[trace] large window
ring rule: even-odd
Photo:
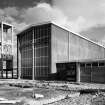
[[[20,40],[20,45],[21,59],[21,70],[22,74],[21,72],[21,78],[27,78],[32,79],[32,54],[33,56],[32,51],[32,30],[28,31],[22,34]]]
[[[34,63],[35,77],[47,77],[49,74],[49,46],[50,30],[50,26],[48,25],[43,25],[39,26],[35,26],[32,30],[28,30],[25,32],[21,34],[20,39],[20,44],[21,60],[21,67],[22,73],[21,73],[22,78],[26,78],[31,76],[32,79],[32,75],[33,61],[33,49],[32,45],[33,39],[32,40],[33,36],[33,31],[34,33],[34,61],[35,61]]]
[[[38,77],[47,77],[49,73],[49,43],[50,31],[50,27],[47,25],[43,25],[45,26],[41,26],[35,27],[34,32],[35,37],[34,35],[35,39],[34,38],[35,43],[34,47],[35,45],[34,49],[35,55],[34,53],[35,57],[35,72],[36,70],[35,74],[36,72],[35,76]]]

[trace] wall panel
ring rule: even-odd
[[[70,32],[69,37],[69,49],[70,53],[69,51],[69,57],[70,57],[69,61],[73,60],[77,60],[90,59],[101,59],[105,58],[105,48],[102,47],[94,43],[83,38],[76,35],[75,34]]]
[[[52,73],[56,73],[56,64],[57,62],[61,62],[68,61],[69,57],[69,48],[68,50],[69,44],[68,45],[69,41],[68,43],[69,39],[68,41],[69,33],[69,32],[59,27],[57,27],[57,26],[52,24],[52,32],[51,36],[52,40],[51,38],[52,43],[51,41],[52,46],[51,44],[51,50],[52,64]]]

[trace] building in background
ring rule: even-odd
[[[0,22],[0,78],[5,78],[6,79],[10,78],[14,78],[13,73],[14,75],[13,68],[13,56],[12,52],[13,46],[13,26],[4,22]]]
[[[29,27],[17,34],[17,50],[18,58],[17,56],[18,63],[17,63],[19,74],[19,78],[26,79],[36,79],[59,80],[65,80],[79,82],[94,82],[105,83],[105,49],[103,46],[96,43],[82,36],[75,33],[71,32],[66,29],[51,22],[45,22],[47,23],[43,23],[29,26]]]

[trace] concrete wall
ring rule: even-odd
[[[69,32],[60,28],[57,26],[52,24],[51,28],[52,27],[51,33],[52,31],[51,38],[51,51],[52,49],[51,53],[52,57],[51,55],[51,61],[52,59],[51,63],[52,63],[51,67],[51,71],[52,73],[56,73],[56,63],[58,62],[62,62],[70,60],[69,59],[69,48],[68,50],[69,46],[69,43],[68,45],[69,37],[68,39],[69,33]]]
[[[102,47],[94,43],[79,36],[60,27],[53,24],[51,26],[51,73],[56,73],[57,71],[56,67],[56,63],[65,62],[69,62],[73,60],[94,59],[101,59],[105,58],[105,49]]]
[[[91,41],[86,40],[81,37],[78,36],[70,32],[69,39],[69,52],[70,50],[69,55],[69,60],[74,60],[89,59],[101,59],[105,58],[105,49],[102,47],[96,44],[91,42]]]

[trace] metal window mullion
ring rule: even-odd
[[[40,58],[39,66],[40,76],[42,76],[41,73],[42,75],[41,70],[41,48],[39,48],[40,56],[39,60]],[[41,36],[39,36],[39,41],[41,44]],[[41,46],[40,45],[40,47],[41,47]]]
[[[35,73],[34,69],[35,71],[34,66],[35,59],[34,48],[34,27],[33,29],[33,34],[32,32],[33,38],[32,36],[33,40],[32,46],[33,54],[33,69],[32,67],[33,73],[32,78],[34,81],[35,76],[34,72]]]
[[[1,22],[1,55],[3,54],[3,22]],[[1,58],[2,62],[2,70],[1,75],[3,79],[3,58]],[[1,57],[2,57],[3,56],[1,56]]]
[[[11,29],[12,41],[12,50],[11,48],[12,52],[11,50],[13,56],[13,27],[12,25]]]
[[[2,51],[2,55],[3,53],[3,23],[1,23],[1,40],[2,44],[1,42],[2,48],[1,50],[2,50],[1,53]]]

